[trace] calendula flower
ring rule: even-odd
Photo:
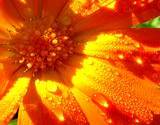
[[[160,29],[135,29],[131,27],[138,24],[160,15],[160,0],[0,0],[0,96],[0,125],[7,125],[18,110],[18,125],[104,125],[140,125],[145,124],[158,125],[160,122],[160,89],[159,85],[160,81],[160,41],[159,37],[160,33]]]

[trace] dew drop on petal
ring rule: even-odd
[[[104,95],[97,93],[95,94],[93,94],[92,99],[92,101],[96,103],[97,104],[98,104],[103,107],[108,109],[109,108],[109,104]]]
[[[140,65],[144,64],[143,63],[143,60],[139,57],[136,58],[136,63]]]
[[[118,54],[118,58],[122,60],[125,58],[123,54]]]
[[[52,93],[56,92],[58,88],[56,85],[52,84],[47,84],[46,86],[48,91]]]
[[[111,118],[108,118],[107,121],[108,124],[112,124],[113,122]]]
[[[54,112],[59,121],[63,122],[64,120],[65,122],[65,119],[63,111],[61,108],[57,108],[57,110],[56,108]]]
[[[53,99],[54,98],[50,97],[49,96],[48,101],[52,101]]]
[[[139,119],[135,118],[134,121],[134,123],[140,123]]]

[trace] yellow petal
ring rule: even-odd
[[[43,103],[57,118],[60,122],[67,124],[85,125],[89,125],[88,124],[87,120],[84,114],[79,105],[75,99],[73,95],[69,89],[70,88],[65,87],[62,82],[55,81],[58,79],[54,79],[54,81],[51,81],[53,80],[40,81],[36,81],[36,86],[38,94],[40,95]],[[51,74],[54,75],[55,78],[55,75],[56,74]]]
[[[160,114],[160,96],[159,98],[160,92],[159,87],[153,83],[151,81],[142,79],[136,76],[131,72],[122,67],[116,67],[106,60],[96,58],[92,57],[78,56],[74,56],[71,60],[67,62],[67,64],[60,68],[59,69],[59,70],[64,77],[70,79],[68,80],[72,81],[73,85],[81,90],[89,96],[91,96],[95,93],[101,93],[105,95],[121,112],[126,114],[131,117],[132,115],[137,117],[141,120],[147,122],[152,120],[154,114]],[[75,67],[79,67],[78,69]]]
[[[86,95],[77,89],[76,88],[72,88],[72,92],[74,95],[76,99],[79,103],[88,120],[90,125],[95,125],[95,124],[98,120],[98,124],[103,125],[108,125],[105,120],[109,118],[102,115],[105,114],[92,102],[91,98]]]
[[[129,52],[134,50],[135,51],[139,49],[136,45],[140,44],[135,40],[128,36],[122,33],[116,33],[112,32],[114,33],[100,33],[96,35],[94,34],[89,34],[81,35],[76,38],[79,42],[76,49],[75,50],[76,52],[90,56],[94,56],[104,58],[108,58],[110,56],[112,58],[113,58],[117,55],[114,54],[118,51],[122,51],[122,52],[126,51]]]
[[[46,16],[52,16],[53,18],[54,19],[59,16],[59,15],[63,9],[65,5],[66,5],[69,0],[53,0],[55,1],[51,0],[43,0],[43,14],[44,18]]]
[[[27,113],[23,105],[21,104],[19,109],[18,116],[18,125],[34,125],[31,119]]]
[[[36,125],[50,125],[55,124],[57,125],[62,124],[66,124],[71,125],[69,124],[84,125],[88,125],[88,124],[87,120],[80,107],[70,90],[61,83],[60,84],[59,77],[56,72],[48,75],[48,73],[46,73],[42,75],[41,80],[39,79],[38,78],[35,82],[35,86],[33,83],[29,90],[24,99],[23,103],[24,111],[21,111],[21,113],[24,113],[26,117],[24,119],[23,115],[19,115],[19,124],[23,122],[23,117],[25,122],[28,118],[33,124]],[[37,112],[41,112],[40,114]],[[32,98],[29,97],[32,96]]]
[[[93,13],[102,7],[105,7],[109,9],[114,9],[116,1],[117,0],[72,0],[74,1],[70,3],[70,8],[73,12],[74,13],[79,14],[83,16],[87,16]]]
[[[20,78],[15,82],[13,86],[3,98],[1,98],[0,103],[0,113],[1,117],[0,118],[0,124],[5,125],[6,125],[16,112],[22,99],[25,94],[27,90],[27,88],[29,84],[29,79],[27,78],[22,78],[24,77]]]

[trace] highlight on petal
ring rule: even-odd
[[[20,106],[18,113],[18,120],[17,124],[20,125],[34,125],[30,117],[27,113],[23,105],[21,103]]]
[[[86,116],[88,121],[89,121],[89,125],[95,125],[95,124],[98,120],[98,124],[103,125],[107,125],[110,124],[106,121],[110,119],[110,117],[106,115],[105,114],[105,113],[98,108],[97,105],[96,105],[92,102],[91,98],[86,95],[81,91],[77,89],[74,86],[72,89],[72,92],[76,99],[79,103],[83,111]]]
[[[82,16],[87,16],[93,13],[102,7],[105,7],[112,10],[112,8],[113,10],[116,4],[116,0],[73,0],[70,4],[70,8],[73,12],[74,13],[78,14]]]
[[[8,123],[16,112],[18,108],[20,103],[21,103],[22,99],[26,92],[29,84],[29,78],[22,77],[22,78],[17,79],[17,81],[15,82],[13,87],[9,89],[8,93],[4,96],[1,98],[0,103],[0,113],[1,117],[0,118],[0,124],[5,125]]]
[[[113,13],[113,10],[110,8],[114,8],[112,7],[115,6],[116,1],[114,0],[72,0],[68,2],[61,13],[58,19],[58,21],[65,25],[72,25],[78,22],[80,21],[78,20],[83,20],[84,18],[88,18],[87,19],[91,16],[92,18],[92,15],[96,15],[101,9],[101,13],[104,15],[108,16]],[[102,7],[103,8],[107,10],[109,11],[107,12],[103,11]],[[96,21],[95,19],[94,21],[98,23],[97,19]],[[89,25],[93,23],[93,22],[89,24]],[[104,19],[104,20],[108,21],[105,19]],[[104,16],[103,18],[105,18]]]

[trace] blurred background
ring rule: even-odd
[[[135,26],[133,27],[136,28],[160,28],[160,17],[158,17],[154,19],[146,22],[142,24]],[[12,121],[11,121],[9,125],[17,125],[17,118],[16,120],[17,116],[17,113],[16,115]]]
[[[158,17],[154,19],[146,22],[137,26],[134,26],[140,28],[145,28],[143,27],[148,28],[160,28],[160,17]]]

